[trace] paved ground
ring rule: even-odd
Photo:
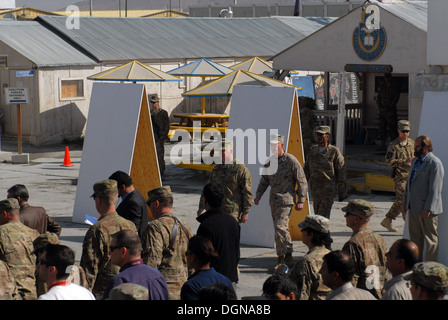
[[[76,185],[82,153],[79,147],[70,146],[71,162],[76,165],[72,167],[62,167],[64,156],[64,146],[54,146],[42,148],[24,145],[24,152],[31,154],[29,164],[13,164],[9,162],[11,154],[17,150],[15,144],[3,142],[0,154],[0,174],[1,178],[0,193],[6,199],[7,189],[17,183],[25,184],[30,192],[30,204],[45,207],[49,215],[53,217],[62,227],[61,242],[71,247],[76,253],[77,261],[80,257],[82,241],[89,226],[82,224],[73,223],[71,219],[76,193]],[[194,171],[168,164],[164,185],[170,185],[174,194],[174,209],[177,215],[189,224],[193,231],[197,230],[196,212],[201,190],[207,179],[207,174]],[[350,194],[349,198],[342,203],[336,202],[333,207],[331,218],[331,233],[334,240],[333,249],[341,249],[343,245],[348,239],[352,231],[345,226],[345,219],[340,209],[351,199],[360,198],[372,201],[376,207],[376,212],[371,221],[371,228],[382,235],[389,247],[397,239],[401,237],[404,222],[401,218],[396,220],[394,224],[400,231],[395,233],[388,232],[379,224],[392,203],[394,195],[390,193],[374,194]],[[260,295],[262,286],[276,262],[275,250],[271,248],[264,248],[241,245],[240,280],[237,291],[238,298]],[[294,257],[299,257],[306,253],[307,248],[299,240],[294,242]]]

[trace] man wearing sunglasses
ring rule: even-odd
[[[398,230],[392,226],[392,222],[401,212],[404,219],[406,213],[402,211],[403,209],[403,196],[410,169],[410,164],[413,158],[414,152],[414,141],[409,137],[410,131],[410,122],[407,120],[400,120],[398,123],[398,132],[399,136],[389,144],[386,155],[386,161],[389,167],[392,168],[392,177],[394,180],[395,201],[380,224],[390,232],[397,232]]]

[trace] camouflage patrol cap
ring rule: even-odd
[[[410,130],[410,121],[406,120],[401,120],[399,121],[398,122],[398,129],[401,130]]]
[[[273,144],[283,143],[284,141],[284,136],[276,134],[271,134],[270,137],[270,143]]]
[[[319,232],[324,233],[329,233],[329,226],[330,220],[322,216],[318,215],[309,215],[307,216],[306,216],[305,220],[299,223],[298,227],[302,229],[306,228],[310,228]]]
[[[162,187],[158,187],[149,191],[148,192],[148,197],[147,201],[148,205],[150,202],[157,200],[160,197],[172,197],[171,189],[170,186],[160,186]]]
[[[330,126],[317,126],[315,132],[317,133],[326,134],[330,134],[331,130]]]
[[[110,179],[101,181],[95,183],[93,187],[94,192],[91,197],[95,196],[96,195],[103,195],[113,193],[118,193],[117,185],[117,181],[115,180]]]
[[[355,200],[350,200],[347,206],[343,207],[342,211],[350,213],[357,214],[361,216],[368,217],[372,216],[374,212],[374,207],[372,203],[368,201],[357,199]]]
[[[154,103],[159,102],[159,99],[157,94],[154,94],[150,96],[150,102]]]
[[[49,244],[58,244],[60,243],[59,238],[55,233],[48,232],[40,235],[33,241],[33,245],[34,249],[32,253],[33,254],[35,254],[39,249],[43,249],[44,248]]]
[[[405,277],[406,280],[411,280],[427,288],[431,289],[435,291],[445,291],[448,287],[448,268],[444,265],[440,263],[432,261],[428,261],[415,264],[412,270],[412,273]]]
[[[110,291],[109,298],[111,300],[148,300],[149,296],[149,292],[148,289],[140,285],[132,283],[123,283],[115,287]]]
[[[0,212],[7,211],[14,209],[20,209],[20,206],[18,200],[14,198],[7,198],[7,199],[0,201]]]

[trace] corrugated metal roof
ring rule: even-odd
[[[249,57],[254,56],[269,57],[279,52],[307,36],[330,22],[332,18],[276,17],[250,18],[235,18],[231,19],[217,18],[116,18],[80,17],[80,29],[67,29],[65,25],[65,17],[47,16],[41,16],[37,20],[56,30],[101,61],[141,60],[219,58],[232,57]]]
[[[427,32],[427,16],[428,14],[427,1],[405,1],[399,2],[395,1],[387,3],[388,2],[370,1],[372,3],[386,10],[407,22],[423,31]]]
[[[96,65],[96,62],[78,50],[58,36],[37,22],[31,21],[0,21],[0,40],[14,50],[18,52],[33,62],[39,67],[51,67],[65,65]]]

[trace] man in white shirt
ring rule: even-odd
[[[355,272],[355,266],[351,257],[346,253],[340,250],[336,250],[326,254],[323,258],[323,263],[320,272],[322,276],[323,284],[332,289],[331,293],[327,295],[326,300],[377,300],[369,291],[354,287],[351,282]]]
[[[419,252],[417,245],[412,241],[405,239],[400,239],[395,241],[386,254],[386,266],[392,275],[394,277],[385,283],[383,290],[382,300],[412,300],[412,297],[410,289],[410,281],[404,279],[406,276],[412,273],[412,267],[418,262]]]
[[[90,291],[83,287],[70,282],[67,279],[74,264],[75,256],[73,250],[66,246],[62,245],[49,244],[46,248],[39,262],[38,269],[40,279],[46,282],[48,290],[48,292],[38,297],[39,300],[95,300],[94,296]]]

